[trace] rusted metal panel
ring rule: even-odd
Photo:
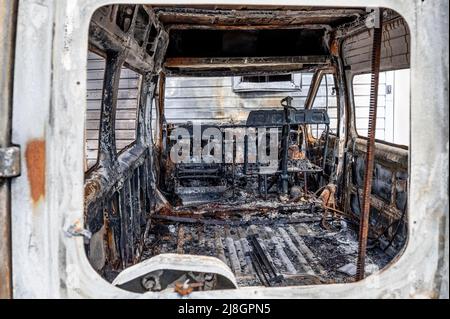
[[[6,165],[0,168],[0,299],[12,298],[13,294],[12,281],[11,238],[11,230],[10,181],[5,178],[17,176],[20,171],[20,153],[17,147],[11,148],[11,128],[12,100],[15,40],[18,1],[1,0],[0,3],[0,113],[0,154],[0,166]]]
[[[58,274],[58,255],[49,252],[58,250],[58,235],[48,230],[57,226],[58,214],[50,214],[49,209],[55,202],[51,200],[52,187],[48,187],[57,179],[49,177],[48,173],[54,165],[49,164],[57,158],[61,159],[61,154],[55,157],[49,155],[49,146],[47,138],[51,131],[49,127],[56,119],[50,115],[51,95],[52,40],[53,26],[53,2],[45,1],[21,1],[18,10],[15,59],[21,62],[14,65],[14,77],[12,131],[12,141],[21,146],[21,175],[11,182],[11,211],[12,230],[11,234],[13,249],[13,286],[15,298],[38,297],[32,290],[39,289],[41,297],[59,296],[58,280],[51,279],[52,274]],[[41,275],[24,276],[31,268]],[[79,79],[72,81],[76,86]],[[19,287],[29,287],[24,290]],[[64,62],[58,61],[59,66]]]

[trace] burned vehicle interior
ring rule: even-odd
[[[196,291],[230,289],[257,286],[261,288],[344,283],[360,280],[387,267],[399,257],[407,242],[408,147],[394,139],[379,137],[386,131],[388,107],[381,105],[379,92],[393,89],[387,84],[388,72],[409,69],[410,36],[406,22],[393,10],[380,8],[236,6],[154,6],[140,5],[111,5],[99,8],[93,15],[89,29],[89,47],[87,69],[87,103],[85,133],[85,228],[91,233],[85,243],[86,253],[92,267],[106,280],[120,288],[139,293],[169,290],[185,295]],[[358,105],[362,89],[368,92],[364,107]]]

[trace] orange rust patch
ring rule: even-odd
[[[84,192],[85,200],[88,201],[89,201],[94,198],[96,194],[100,191],[101,186],[99,181],[97,180],[91,180],[86,183]]]
[[[332,55],[337,56],[339,55],[339,48],[338,41],[334,40],[331,45],[330,51]]]
[[[33,202],[36,203],[41,197],[45,197],[45,140],[36,139],[30,141],[27,145],[25,153],[26,162],[31,195]]]

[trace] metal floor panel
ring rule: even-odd
[[[342,266],[356,262],[358,244],[355,232],[347,227],[345,223],[339,221],[335,222],[336,227],[334,231],[324,230],[317,219],[311,218],[311,222],[297,223],[295,218],[290,219],[285,216],[275,216],[274,218],[256,219],[254,224],[235,225],[237,224],[223,225],[193,224],[165,222],[154,225],[146,241],[143,255],[144,259],[163,253],[171,253],[213,256],[218,258],[228,265],[235,275],[239,286],[260,286],[262,282],[250,255],[253,250],[248,235],[257,234],[257,240],[269,262],[284,279],[280,286],[328,283],[349,282],[353,281],[353,277],[338,270]],[[385,260],[379,253],[369,254],[368,267],[368,272],[373,272],[384,266]]]

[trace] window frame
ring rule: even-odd
[[[277,92],[302,91],[302,80],[301,73],[290,73],[291,77],[291,81],[284,81],[262,82],[246,82],[242,81],[244,76],[232,76],[232,88],[234,92]],[[271,76],[268,73],[267,76]]]
[[[314,99],[312,101],[311,107],[313,110],[314,106],[314,102],[316,101],[317,95],[320,89],[321,84],[324,78],[326,78],[329,74],[332,77],[334,86],[330,86],[335,88],[334,95],[330,95],[336,99],[336,104],[335,108],[337,113],[338,107],[338,93],[337,95],[338,90],[336,88],[336,73],[332,71],[326,71],[321,74],[319,79],[318,80],[319,84],[315,93]],[[322,108],[326,109],[330,120],[330,124],[328,126],[328,133],[333,135],[337,135],[337,133],[339,126],[340,120],[339,116],[336,116],[336,127],[334,128],[331,127],[331,117],[330,117],[328,112],[330,108],[329,102],[328,104],[328,105]],[[308,130],[309,133],[311,133],[311,138],[313,138],[316,140],[320,140],[320,136],[319,135],[316,139],[312,133],[312,127],[310,124],[309,126],[311,130]],[[327,100],[329,101],[328,88],[330,87],[327,80],[326,84]],[[323,130],[324,131],[327,129]]]
[[[335,86],[337,82],[335,70],[331,69],[322,69],[316,71],[313,75],[313,77],[310,85],[310,89],[308,93],[307,99],[305,103],[305,108],[311,109],[314,107],[314,103],[316,99],[322,81],[324,76],[328,75],[332,75]],[[340,121],[341,119],[338,113],[336,121],[336,128],[335,132],[332,131],[331,126],[331,120],[329,126],[329,135],[333,135],[336,136],[339,129]],[[312,130],[312,126],[308,124],[306,129],[308,138],[311,141],[316,141],[320,140],[320,136],[319,138],[314,137]],[[335,97],[336,97],[337,105],[336,107],[338,112],[339,105],[338,98],[339,100],[338,90],[336,90]]]
[[[135,118],[134,119],[135,123],[134,134],[134,139],[129,143],[122,148],[123,149],[118,150],[117,143],[117,137],[116,135],[117,129],[114,127],[116,153],[118,157],[119,156],[126,151],[132,147],[137,143],[139,125],[138,121],[139,113],[139,108],[141,96],[141,92],[143,81],[144,76],[138,72],[129,67],[125,62],[121,68],[120,74],[121,72],[119,83],[122,79],[122,71],[127,70],[136,73],[137,77],[137,82],[138,80],[136,91],[137,91],[136,102]],[[117,99],[116,104],[115,110],[114,125],[116,124],[117,118],[117,111],[119,110],[117,106],[119,99]],[[119,85],[118,92],[121,90]]]
[[[354,80],[355,76],[370,74],[370,72],[360,72],[356,73],[351,73],[349,79],[349,84],[350,90],[348,90],[349,94],[349,99],[352,103],[348,106],[352,108],[352,115],[351,119],[352,125],[348,126],[350,127],[349,132],[353,137],[361,139],[368,141],[368,137],[363,135],[359,134],[356,126],[356,109],[354,89]],[[409,146],[408,145],[400,144],[395,143],[375,138],[375,142],[378,143],[403,149],[408,150]],[[387,69],[379,72],[386,72],[390,71],[403,70],[404,68],[399,69]],[[410,137],[411,135],[411,125],[410,124],[409,132]],[[410,115],[411,113],[411,99],[410,101]],[[411,73],[410,74],[410,82],[412,82]],[[411,86],[410,88],[410,96],[411,94]],[[409,143],[411,144],[411,137]],[[407,119],[409,120],[411,124],[411,120]]]

